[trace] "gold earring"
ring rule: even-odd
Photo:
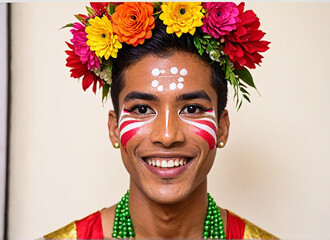
[[[114,144],[114,148],[119,148],[119,143],[117,142],[115,143]]]
[[[218,143],[218,146],[219,148],[223,148],[225,146],[224,141],[223,143],[222,141]]]

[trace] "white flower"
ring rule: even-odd
[[[96,76],[97,76],[106,82],[106,83],[111,84],[112,78],[112,74],[110,69],[106,68],[104,68],[101,72],[101,68],[97,69],[95,69],[94,72]]]

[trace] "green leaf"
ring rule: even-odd
[[[246,94],[243,94],[243,97],[249,102],[251,102],[249,98]]]
[[[235,75],[230,66],[228,62],[226,62],[224,66],[225,66],[225,72],[226,78],[229,82],[230,80],[231,85],[236,85],[235,82],[236,84],[236,79]]]
[[[109,12],[111,16],[115,11],[116,5],[115,5],[111,3],[109,5]]]
[[[250,95],[247,91],[247,89],[246,91],[243,87],[239,89],[241,90],[240,91],[248,95]]]
[[[106,100],[109,92],[110,88],[111,85],[110,85],[106,83],[105,83],[103,87],[102,96],[102,101]]]
[[[159,12],[158,14],[154,15],[154,19],[155,21],[159,18],[160,14]]]
[[[209,35],[204,35],[203,38],[206,39],[211,39],[211,36]]]
[[[193,39],[194,43],[194,44],[198,50],[198,51],[201,56],[204,52],[204,50],[201,45],[199,37],[196,35],[195,35]]]
[[[245,86],[241,81],[240,83],[240,87],[243,88],[247,88],[246,84]]]
[[[85,19],[81,16],[77,14],[75,15],[74,15],[80,22],[84,23],[85,21]]]
[[[162,8],[160,7],[162,3],[160,2],[153,2],[153,5],[154,9],[158,10]]]
[[[242,101],[240,101],[240,103],[238,107],[237,106],[237,111],[239,111],[239,109],[240,109],[242,105]]]
[[[95,13],[94,9],[90,7],[86,6],[87,11],[89,15],[89,16],[93,16]]]
[[[252,75],[250,73],[247,68],[242,68],[244,69],[237,69],[234,71],[239,77],[241,79],[250,86],[256,89],[256,87],[254,83]]]
[[[70,24],[67,24],[59,29],[59,30],[69,27],[73,27],[73,23],[68,23]]]
[[[199,41],[200,39],[201,44],[206,45],[207,43],[208,42],[200,38]]]

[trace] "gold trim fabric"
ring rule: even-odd
[[[77,236],[77,231],[75,222],[73,222],[55,231],[44,236],[44,239],[78,239]]]
[[[262,229],[250,222],[244,219],[243,219],[245,222],[244,239],[280,239],[278,238],[266,231]]]

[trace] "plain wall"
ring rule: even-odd
[[[7,8],[8,6],[4,3],[0,3],[0,59],[0,122],[0,238],[4,238],[5,216],[6,182],[7,156],[6,157],[7,152],[7,101],[8,81],[7,76],[8,72],[8,68],[7,59],[8,61],[7,40]]]
[[[264,54],[262,66],[252,72],[261,97],[251,88],[252,104],[245,102],[241,110],[237,113],[232,101],[233,91],[229,92],[229,109],[231,121],[230,138],[225,148],[218,150],[215,164],[209,176],[209,191],[216,200],[217,204],[234,212],[282,238],[328,238],[330,207],[330,163],[329,159],[330,115],[329,101],[330,11],[330,3],[247,2],[246,9],[253,9],[261,19],[261,29],[267,33],[265,39],[271,41],[270,50]],[[70,29],[58,30],[61,26],[75,21],[74,14],[85,13],[85,4],[78,2],[71,3],[63,2],[13,3],[12,10],[12,116],[10,134],[10,174],[9,239],[36,238],[93,212],[118,202],[128,187],[128,175],[121,162],[119,151],[113,148],[108,138],[107,125],[107,112],[112,108],[109,100],[103,107],[100,92],[94,95],[90,88],[84,93],[80,82],[69,77],[69,69],[65,67],[67,42],[71,37]]]

